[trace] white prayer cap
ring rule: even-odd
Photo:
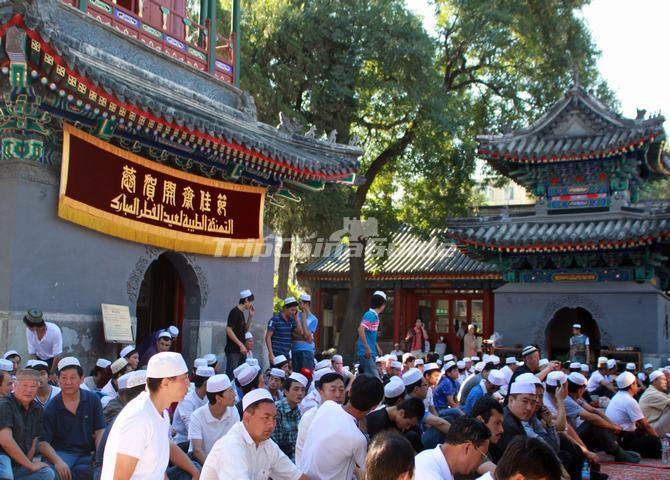
[[[560,371],[554,371],[547,374],[546,384],[549,386],[556,386],[564,384],[567,380],[567,375]]]
[[[373,296],[379,296],[383,298],[385,300],[387,299],[387,295],[382,291],[378,290],[373,293]]]
[[[259,366],[259,362],[258,359],[254,358],[247,358],[245,361],[245,363],[251,366]]]
[[[264,400],[268,400],[274,403],[274,400],[272,396],[269,391],[263,388],[255,389],[251,391],[244,396],[242,400],[243,412],[249,407],[260,401]]]
[[[0,370],[3,371],[11,372],[13,369],[13,362],[10,361],[5,359],[0,359]]]
[[[247,368],[244,368],[237,373],[236,377],[241,386],[245,386],[250,384],[257,376],[260,371],[260,367],[256,366],[250,366],[246,364],[242,364]]]
[[[581,386],[585,386],[588,382],[585,376],[578,372],[573,372],[568,375],[568,380],[572,383]]]
[[[442,360],[438,359],[436,361],[437,365],[442,366],[443,364]]]
[[[405,372],[402,376],[402,380],[405,386],[411,385],[417,383],[422,379],[422,375],[421,371],[416,368],[412,368]]]
[[[522,356],[524,357],[532,354],[538,351],[537,348],[531,345],[524,347],[522,351]]]
[[[207,382],[206,389],[207,393],[217,393],[226,390],[231,387],[231,382],[227,375],[223,374],[218,374],[210,377]]]
[[[644,363],[644,367],[645,371],[647,369],[652,369],[653,367],[654,366],[650,363],[646,363],[645,365]]]
[[[152,356],[149,360],[147,367],[147,378],[168,378],[184,374],[188,372],[188,368],[181,354],[174,352],[159,352]]]
[[[26,363],[26,367],[29,368],[33,368],[37,366],[41,366],[46,367],[48,368],[48,364],[45,361],[33,359],[29,359]]]
[[[205,358],[196,358],[194,361],[194,366],[197,370],[198,367],[205,367],[207,366],[207,362]]]
[[[607,362],[607,367],[610,369],[612,369],[616,368],[617,364],[616,360],[614,359],[609,359]]]
[[[489,372],[488,378],[488,382],[492,384],[497,386],[501,386],[505,384],[505,379],[504,375],[500,370],[494,369]]]
[[[409,358],[414,356],[409,352],[404,352],[402,356],[402,361],[404,362],[408,361]]]
[[[636,369],[636,365],[633,363],[627,363],[626,366],[626,370],[631,371],[637,370]]]
[[[598,357],[597,361],[597,365],[599,366],[603,365],[602,366],[606,365],[608,361],[607,357],[600,356],[602,357]]]
[[[113,363],[111,363],[110,367],[112,374],[116,374],[128,365],[128,361],[123,357],[121,357],[116,359]]]
[[[299,299],[304,302],[311,302],[311,297],[309,294],[303,293],[301,295],[300,293]]]
[[[424,365],[424,373],[427,373],[431,371],[435,371],[440,369],[437,363],[429,363]]]
[[[617,376],[616,381],[617,385],[619,389],[623,389],[628,387],[636,381],[635,377],[632,373],[628,372],[624,372]]]
[[[480,361],[475,364],[475,371],[478,372],[482,372],[486,364],[485,363]]]
[[[417,360],[416,358],[415,365],[419,366],[417,365],[424,365],[424,360],[420,358],[418,358]]]
[[[211,366],[217,363],[218,360],[216,356],[212,353],[208,353],[203,357],[206,361],[208,366]]]
[[[286,373],[284,370],[277,368],[272,368],[270,371],[270,375],[276,377],[284,379],[286,377]]]
[[[331,361],[326,358],[322,359],[324,360],[319,360],[314,367],[315,370],[321,370],[322,368],[326,368],[331,366]],[[342,356],[340,355],[333,355],[333,360],[335,363],[335,357],[340,357],[340,361],[342,361]],[[277,362],[275,358],[275,360],[275,365]]]
[[[584,372],[589,372],[590,368],[588,364],[581,364],[581,371]]]
[[[252,294],[251,290],[247,289],[240,291],[240,294],[239,292],[240,299],[245,299],[252,296]]]
[[[168,329],[168,331],[173,338],[176,338],[179,334],[179,329],[175,326],[170,326]]]
[[[127,388],[127,384],[129,380],[132,376],[134,372],[128,372],[123,375],[117,379],[117,383],[119,391],[120,390],[125,389]]]
[[[446,372],[455,367],[457,367],[457,363],[452,360],[452,361],[447,362],[444,367],[444,371]]]
[[[19,356],[20,358],[20,354],[15,350],[10,350],[6,352],[5,352],[3,356],[3,359],[7,360],[9,357],[14,356]]]
[[[195,372],[196,376],[208,378],[214,376],[215,372],[214,368],[206,366],[202,367],[198,367]]]
[[[66,357],[60,360],[57,367],[59,371],[63,370],[64,368],[72,366],[76,366],[81,368],[81,365],[78,359],[70,356],[71,357]]]
[[[569,368],[572,369],[580,369],[581,371],[581,364],[577,362],[572,362],[569,364]]]
[[[253,334],[251,332],[247,331],[245,334],[245,340],[248,340],[253,339]]]
[[[278,355],[280,356],[276,356],[274,359],[273,365],[276,366],[288,362],[288,360],[285,355]]]
[[[343,358],[342,355],[336,354],[332,356],[332,362],[339,362],[339,363],[343,362]],[[320,361],[319,363],[321,363]],[[323,360],[322,361],[323,363]]]
[[[536,384],[540,384],[542,383],[537,376],[536,376],[532,373],[528,372],[520,375],[515,379],[515,382],[523,382]]]
[[[543,367],[549,364],[549,360],[547,358],[543,358],[539,360],[539,367]]]
[[[120,357],[125,357],[133,351],[135,350],[135,345],[127,345],[120,351],[119,356]]]
[[[483,356],[482,361],[485,363],[491,362],[492,360],[492,355],[486,354],[486,352]]]
[[[506,383],[507,387],[510,382],[513,375],[513,373],[510,368],[501,370],[503,373],[505,377],[505,385]]]
[[[463,370],[465,367],[465,361],[461,360],[457,362],[457,367],[459,370]]]
[[[236,379],[237,377],[239,372],[240,372],[245,368],[249,366],[245,363],[243,363],[241,364],[233,370],[233,375]]]
[[[111,365],[113,363],[112,362],[108,360],[103,358],[99,358],[96,362],[96,367],[103,368],[103,369]]]
[[[295,298],[296,297],[290,296],[288,297],[286,297],[283,301],[283,308],[289,308],[293,306],[296,306],[298,303]]]
[[[319,370],[315,370],[312,376],[312,380],[316,383],[316,382],[320,381],[323,376],[329,373],[335,373],[335,371],[331,368],[327,367]]]
[[[172,334],[171,336],[170,332],[164,330],[159,333],[158,338],[166,338],[171,340],[172,338]]]
[[[145,385],[147,376],[146,370],[137,370],[130,373],[130,377],[127,381],[127,387],[128,389],[136,387],[141,385]]]
[[[515,357],[507,357],[505,361],[506,365],[516,365],[517,361]]]
[[[657,379],[662,376],[665,376],[664,372],[661,370],[654,370],[656,371],[651,372],[649,376],[649,380],[651,384],[652,383]]]
[[[308,379],[303,375],[297,372],[293,372],[289,377],[289,378],[298,382],[304,387],[306,388],[308,383]]]
[[[405,391],[405,386],[402,380],[398,377],[392,377],[389,381],[384,387],[384,396],[387,398],[395,398],[401,396]]]
[[[445,354],[443,358],[444,362],[448,362],[455,359],[453,354]]]
[[[398,369],[402,369],[402,363],[399,361],[392,361],[390,365],[391,368]]]
[[[385,359],[383,356],[380,356],[376,358],[375,363],[381,363],[386,360]]]
[[[471,361],[476,362],[480,361],[482,359],[479,356],[475,355],[470,357]]]
[[[575,329],[580,329],[582,328],[581,324],[577,323],[576,323],[571,326]]]
[[[510,385],[510,395],[524,394],[528,394],[535,395],[536,391],[535,385],[533,383],[525,382],[520,382],[516,381]]]
[[[490,357],[490,361],[493,362],[494,365],[500,365],[501,362],[500,357],[496,356],[497,355],[493,355]]]

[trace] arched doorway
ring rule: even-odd
[[[147,269],[140,287],[136,309],[137,324],[136,339],[136,345],[141,345],[147,341],[152,332],[174,325],[179,328],[180,334],[173,345],[173,350],[188,355],[194,349],[197,342],[197,338],[191,338],[190,332],[197,322],[200,314],[200,287],[195,273],[183,255],[175,252],[165,252],[153,261]]]
[[[568,307],[564,307],[555,312],[553,319],[548,324],[545,332],[546,336],[548,355],[552,358],[564,361],[569,357],[569,341],[572,334],[572,325],[576,323],[582,325],[582,333],[586,334],[590,340],[591,363],[600,352],[600,331],[598,326],[591,313],[587,310],[581,307],[572,308]]]

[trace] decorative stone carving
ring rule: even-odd
[[[191,254],[182,253],[181,255],[185,258],[188,264],[193,270],[196,276],[198,285],[200,290],[200,306],[204,308],[207,302],[209,289],[207,279],[205,274],[201,267],[196,263],[196,257]]]
[[[163,250],[147,245],[145,248],[145,252],[137,261],[127,283],[127,289],[128,297],[131,303],[135,304],[139,296],[141,285],[144,279],[144,277],[149,266],[163,251]]]

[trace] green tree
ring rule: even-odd
[[[603,100],[612,101],[606,85],[599,79],[595,65],[597,53],[587,30],[576,13],[586,2],[578,0],[437,0],[435,6],[439,31],[436,39],[425,31],[419,18],[408,11],[403,0],[257,0],[250,3],[243,16],[242,86],[255,96],[262,121],[274,122],[281,110],[324,131],[338,130],[338,142],[359,136],[365,151],[360,171],[363,180],[353,191],[342,193],[339,217],[378,218],[382,234],[388,234],[401,222],[408,222],[425,232],[442,225],[447,216],[465,213],[473,195],[472,175],[475,165],[476,135],[494,126],[524,124],[557,99],[573,80],[574,70],[578,71],[583,84],[595,87]],[[342,352],[353,352],[357,321],[366,304],[364,257],[350,255],[350,299],[339,347]],[[290,208],[292,218],[310,222],[310,201]],[[351,251],[361,251],[356,245],[366,239],[350,239]],[[324,195],[314,197],[317,212]]]

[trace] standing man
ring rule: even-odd
[[[169,441],[170,420],[167,410],[172,403],[181,401],[185,396],[189,388],[188,368],[181,354],[173,352],[160,352],[150,358],[147,368],[146,391],[128,403],[117,417],[109,434],[105,448],[101,480],[140,478],[149,479],[163,479],[170,461],[197,480],[200,473],[184,452],[175,444]]]
[[[80,388],[83,377],[83,370],[78,359],[71,357],[66,357],[58,362],[58,376],[61,392],[49,402],[44,411],[43,426],[39,446],[41,454],[55,468],[60,479],[87,480],[93,477],[93,467],[90,454],[96,450],[105,427],[101,403],[97,394]]]
[[[473,356],[477,354],[477,340],[475,326],[471,324],[468,327],[467,333],[463,337],[464,352],[464,356]]]
[[[45,463],[36,459],[38,437],[40,433],[42,416],[42,408],[34,402],[39,383],[39,373],[33,370],[18,370],[16,377],[15,391],[0,400],[0,478],[4,479],[27,480],[54,480],[55,476],[54,471]]]
[[[377,336],[380,320],[379,315],[385,310],[387,297],[383,291],[375,291],[372,296],[371,301],[371,307],[363,316],[360,324],[358,328],[358,346],[359,366],[360,372],[377,376],[379,379],[379,375],[376,366],[377,344]]]
[[[318,324],[318,320],[311,310],[311,296],[303,293],[299,298],[300,311],[297,315],[297,321],[305,335],[305,339],[295,341],[293,347],[293,352],[292,363],[294,372],[300,372],[302,368],[313,370],[315,365],[314,358],[315,348],[314,337]]]
[[[581,324],[575,323],[573,326],[573,335],[570,339],[570,358],[571,362],[577,362],[581,364],[588,364],[590,357],[590,344],[589,337],[581,333]]]
[[[249,351],[245,345],[246,338],[246,334],[249,330],[255,311],[253,303],[255,298],[251,290],[247,289],[240,292],[238,305],[232,308],[228,317],[226,330],[227,334],[227,342],[224,350],[226,355],[226,374],[230,380],[233,376],[233,370],[245,361]],[[244,312],[248,312],[248,319],[245,319]]]
[[[37,360],[41,360],[47,363],[51,374],[55,374],[60,357],[62,354],[62,334],[60,328],[53,323],[44,321],[42,312],[37,309],[29,309],[23,320],[27,328],[26,332],[28,352],[31,358]]]
[[[300,325],[296,323],[296,318],[298,307],[298,303],[294,297],[290,296],[283,300],[282,311],[271,318],[268,323],[265,339],[268,350],[270,364],[275,366],[275,358],[283,354],[287,359],[291,357],[291,345],[294,337],[303,338],[303,331]]]

